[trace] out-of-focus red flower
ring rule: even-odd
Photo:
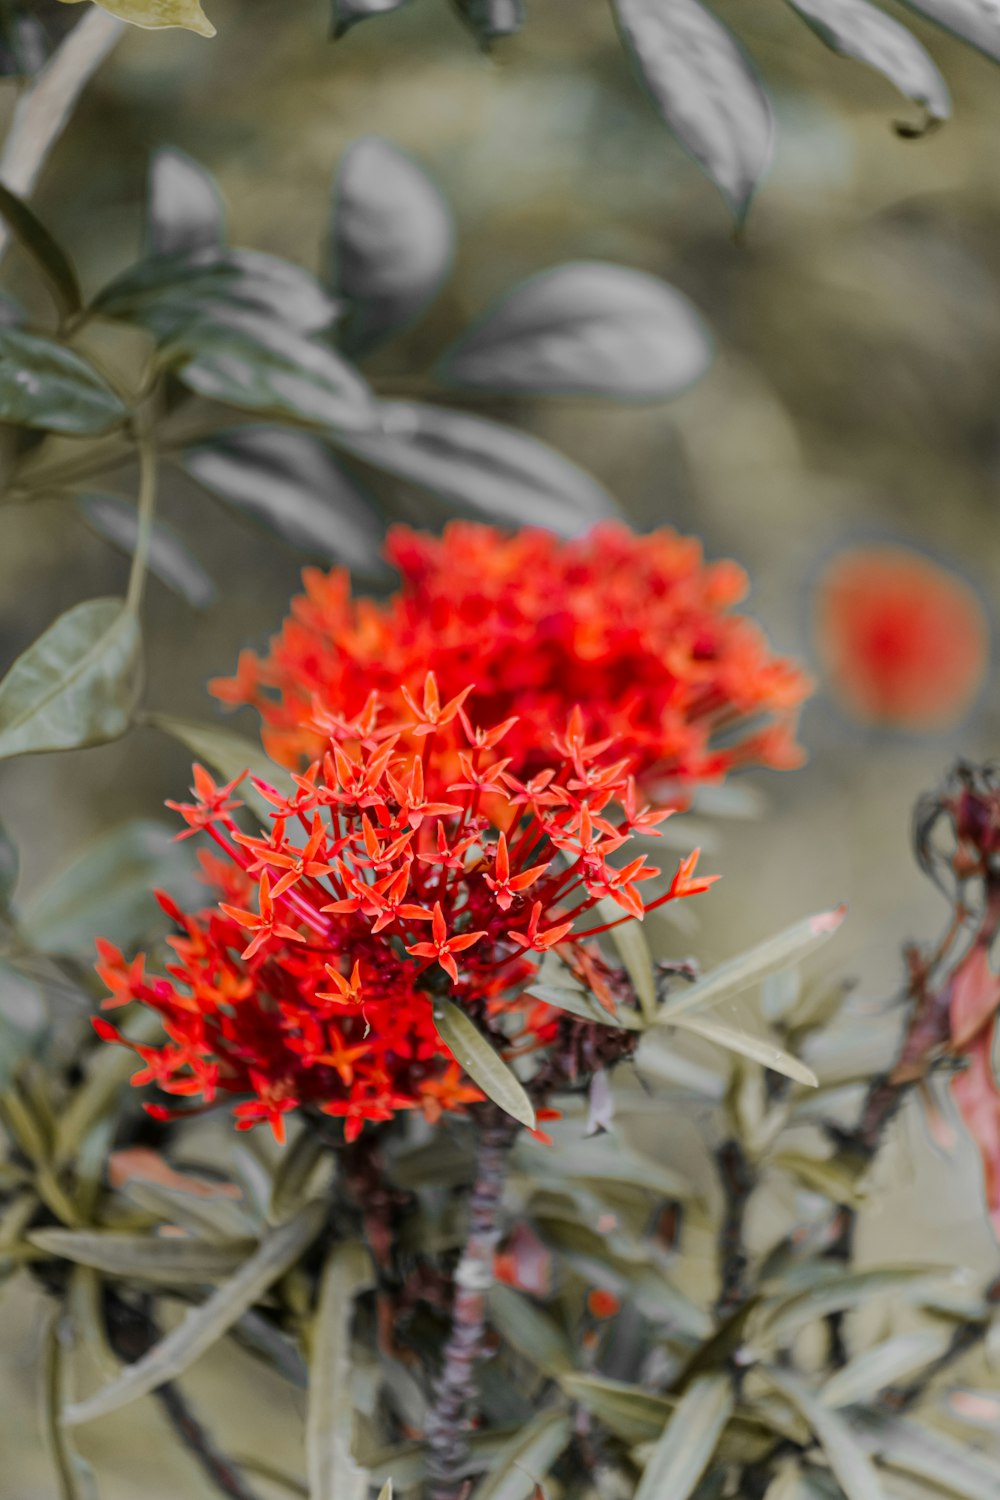
[[[552,738],[579,703],[588,739],[610,736],[642,785],[668,781],[681,791],[749,763],[788,768],[801,760],[794,736],[795,716],[810,684],[796,665],[773,654],[757,625],[736,610],[748,587],[744,571],[732,562],[705,563],[699,543],[668,530],[637,537],[619,524],[605,524],[568,543],[537,529],[507,535],[488,526],[455,522],[439,538],[399,528],[390,533],[386,554],[401,574],[401,587],[385,604],[352,597],[347,572],[306,569],[303,593],[263,660],[244,651],[235,677],[211,684],[218,699],[231,705],[252,703],[261,713],[265,746],[276,760],[294,769],[323,751],[323,729],[363,719],[369,693],[376,689],[406,744],[417,747],[430,726],[467,713],[480,722],[497,725],[516,715],[503,734],[511,774],[526,780],[544,770]],[[436,798],[456,775],[438,756],[427,786]],[[441,699],[423,701],[421,684],[432,662]]]
[[[960,577],[912,550],[895,544],[855,548],[836,557],[821,577],[816,598],[816,627],[819,648],[833,691],[851,712],[867,722],[916,731],[938,729],[957,723],[970,707],[987,671],[989,652],[989,626],[983,609],[973,590]]]
[[[617,1315],[621,1309],[620,1299],[614,1294],[604,1289],[594,1288],[587,1293],[587,1307],[592,1317],[598,1320],[606,1320]]]
[[[461,706],[464,688],[448,699],[428,673],[404,702],[370,697],[359,719],[339,722],[321,706],[302,722],[322,750],[285,796],[259,780],[255,785],[272,808],[271,827],[256,835],[240,830],[232,784],[221,790],[197,767],[192,803],[178,806],[188,826],[209,837],[221,852],[203,860],[205,878],[220,899],[205,910],[186,914],[166,895],[159,900],[179,931],[169,941],[176,959],[159,978],[102,940],[99,971],[110,992],[104,1009],[136,1001],[159,1013],[168,1039],[158,1047],[127,1042],[103,1016],[94,1021],[100,1036],[132,1047],[142,1064],[132,1081],[206,1103],[233,1095],[238,1129],[267,1120],[280,1139],[288,1112],[306,1105],[343,1120],[346,1140],[354,1140],[365,1125],[419,1107],[430,1121],[482,1099],[439,1036],[433,1016],[436,998],[447,995],[463,1006],[503,1053],[523,1056],[546,1046],[566,1023],[564,1013],[524,994],[543,953],[554,946],[573,972],[591,977],[603,963],[583,942],[615,922],[588,925],[588,912],[605,897],[618,906],[622,922],[668,900],[695,894],[712,883],[694,872],[694,855],[683,859],[663,895],[645,904],[640,890],[660,873],[641,856],[623,862],[620,852],[639,831],[648,835],[667,814],[641,804],[627,758],[611,740],[588,741],[580,709],[536,745],[534,761],[546,761],[527,782],[513,772],[503,741],[515,728],[511,718],[485,733],[471,723]]]

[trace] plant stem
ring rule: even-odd
[[[468,1454],[469,1422],[474,1413],[476,1399],[475,1368],[483,1353],[488,1294],[493,1282],[494,1257],[501,1233],[499,1214],[505,1176],[507,1155],[517,1127],[511,1118],[491,1105],[482,1108],[476,1175],[469,1202],[469,1225],[466,1241],[455,1272],[451,1332],[445,1348],[443,1368],[436,1387],[434,1404],[426,1432],[431,1480],[429,1500],[462,1500],[466,1486],[461,1474]]]
[[[738,1141],[732,1139],[723,1143],[715,1155],[724,1195],[724,1211],[719,1233],[720,1291],[716,1306],[717,1316],[725,1317],[734,1312],[747,1296],[746,1275],[748,1260],[744,1240],[744,1222],[746,1210],[754,1185],[753,1172]]]
[[[47,159],[68,121],[84,88],[126,29],[125,23],[95,6],[76,24],[19,100],[0,158],[0,181],[22,197],[28,196],[35,186]],[[7,225],[0,223],[0,259],[8,247],[10,235]]]
[[[135,613],[141,604],[153,527],[156,497],[157,455],[148,435],[140,434],[138,441],[139,475],[138,508],[138,531],[126,598],[126,608]]]

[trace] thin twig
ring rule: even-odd
[[[746,1275],[748,1260],[744,1239],[744,1223],[746,1210],[754,1185],[753,1173],[741,1146],[735,1139],[729,1139],[716,1152],[716,1162],[724,1196],[724,1211],[719,1233],[720,1292],[716,1304],[717,1316],[725,1317],[735,1311],[747,1296]]]
[[[0,158],[0,182],[23,198],[29,196],[35,187],[50,153],[66,126],[87,83],[109,54],[126,29],[127,24],[93,5],[68,34],[18,101]],[[0,258],[6,252],[10,237],[6,224],[0,224]]]

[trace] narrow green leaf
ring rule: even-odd
[[[878,1416],[862,1409],[858,1414],[858,1422],[884,1465],[935,1490],[967,1500],[995,1500],[1000,1491],[1000,1460],[983,1450],[916,1421]]]
[[[826,1407],[837,1408],[871,1400],[888,1385],[926,1365],[943,1353],[948,1341],[948,1334],[931,1331],[900,1335],[859,1353],[829,1378],[819,1390],[819,1398]]]
[[[505,1285],[495,1284],[489,1292],[490,1320],[509,1343],[520,1353],[547,1374],[556,1376],[572,1371],[574,1364],[573,1354],[566,1336],[551,1316],[528,1297]]]
[[[355,24],[371,17],[388,13],[400,8],[410,0],[333,0],[333,25],[335,38],[339,39]]]
[[[118,598],[83,601],[61,616],[16,660],[0,684],[0,759],[28,753],[71,749],[104,743],[120,737],[129,729],[141,687],[142,668],[140,627],[137,618]]]
[[[153,524],[147,560],[148,571],[195,609],[206,610],[215,600],[217,592],[214,582],[177,534],[166,523],[156,520]],[[139,538],[139,523],[136,508],[131,502],[115,495],[90,494],[77,497],[76,502],[89,528],[129,558],[134,555]]]
[[[657,1022],[673,1022],[677,1016],[728,999],[758,983],[768,975],[796,964],[807,954],[822,945],[841,925],[846,910],[844,906],[804,919],[706,974],[695,983],[672,996],[659,1008]]]
[[[61,1413],[63,1398],[63,1354],[61,1338],[65,1315],[61,1306],[56,1305],[49,1311],[46,1321],[41,1390],[41,1428],[44,1440],[52,1458],[57,1482],[59,1500],[99,1500],[96,1479],[90,1466],[76,1450],[71,1437],[62,1424]]]
[[[19,872],[19,854],[17,845],[7,829],[0,823],[0,910],[4,911],[8,910],[16,889]]]
[[[613,1015],[589,992],[580,988],[532,982],[525,991],[527,995],[539,999],[552,1006],[590,1022],[620,1029],[635,1030],[641,1029],[642,1023],[636,1013],[620,1008]]]
[[[770,163],[773,144],[773,118],[769,101],[742,49],[722,22],[695,0],[614,0],[615,13],[627,50],[662,117],[721,192],[739,222],[745,217],[752,197]]]
[[[166,1237],[110,1231],[40,1229],[29,1236],[29,1242],[58,1257],[111,1274],[151,1282],[182,1283],[218,1281],[236,1271],[254,1249],[254,1242],[249,1240],[220,1244],[173,1236]]]
[[[107,383],[78,353],[49,338],[9,327],[0,329],[0,422],[74,435],[98,435],[122,424],[128,416],[127,408]]]
[[[634,1500],[688,1500],[705,1471],[734,1408],[732,1381],[727,1372],[700,1376],[687,1388],[658,1440],[645,1468]]]
[[[259,744],[223,726],[202,723],[159,713],[144,715],[144,721],[184,744],[193,754],[227,782],[234,780],[249,770],[251,775],[273,787],[283,795],[294,791],[294,783],[287,771],[270,760]],[[269,824],[273,806],[261,795],[247,777],[235,794],[245,801],[265,824]]]
[[[473,1500],[531,1500],[554,1464],[568,1445],[571,1434],[571,1419],[564,1409],[556,1407],[538,1413],[524,1428],[509,1439],[496,1456],[484,1481],[473,1493]]]
[[[753,1060],[798,1082],[815,1088],[819,1082],[811,1069],[776,1046],[774,1042],[713,1020],[683,1015],[671,1017],[671,1023],[702,1038]]]
[[[846,1421],[820,1401],[817,1397],[796,1375],[785,1369],[767,1368],[767,1379],[807,1421],[823,1449],[832,1471],[848,1500],[885,1500],[885,1493],[876,1470]]]
[[[314,1335],[306,1426],[306,1441],[310,1500],[362,1500],[367,1493],[368,1475],[357,1466],[351,1454],[352,1413],[351,1334],[355,1299],[372,1285],[373,1275],[370,1254],[359,1242],[343,1242],[334,1246],[324,1269]]]
[[[515,34],[523,25],[525,18],[525,0],[452,0],[454,7],[484,50],[488,50],[493,42],[499,38]]]
[[[434,1019],[439,1035],[463,1069],[494,1103],[531,1130],[535,1127],[535,1113],[529,1098],[520,1082],[467,1015],[451,1001],[442,998],[434,1003]]]
[[[327,1150],[318,1133],[307,1125],[303,1127],[287,1147],[278,1161],[274,1174],[269,1218],[279,1221],[298,1208],[301,1199],[309,1187],[315,1170]]]
[[[225,1246],[253,1235],[257,1227],[237,1199],[224,1193],[206,1193],[197,1191],[194,1183],[190,1189],[139,1176],[131,1176],[123,1185],[121,1191],[132,1202],[155,1215],[163,1222],[178,1225],[197,1237],[217,1245]]]
[[[67,1408],[63,1419],[72,1426],[113,1412],[180,1375],[219,1339],[256,1300],[293,1265],[323,1227],[327,1211],[326,1203],[314,1202],[307,1205],[295,1219],[270,1231],[250,1258],[232,1278],[221,1285],[206,1302],[188,1311],[182,1322],[133,1365],[127,1366],[119,1379]]]
[[[833,1312],[854,1308],[875,1299],[880,1300],[892,1294],[903,1294],[909,1299],[917,1299],[956,1274],[940,1268],[919,1265],[882,1267],[856,1272],[841,1272],[818,1284],[784,1297],[769,1309],[767,1320],[768,1335],[785,1343],[804,1325],[822,1318]]]
[[[855,1208],[860,1207],[866,1196],[859,1184],[859,1179],[867,1173],[870,1163],[836,1157],[818,1158],[798,1152],[784,1151],[770,1157],[768,1165],[790,1172],[808,1189],[828,1197],[831,1201]]]
[[[908,8],[942,28],[993,60],[1000,63],[1000,28],[991,9],[979,0],[903,0]]]
[[[641,924],[634,919],[621,923],[622,910],[610,897],[605,897],[596,905],[603,921],[620,923],[612,928],[609,935],[617,950],[638,998],[642,1015],[647,1022],[655,1018],[657,1007],[656,988],[652,956]]]
[[[65,314],[72,315],[78,312],[83,304],[78,280],[72,264],[53,237],[24,200],[0,182],[0,214],[6,221],[15,236],[34,260],[52,288],[57,304]]]
[[[645,1154],[635,1150],[617,1136],[605,1133],[574,1144],[559,1140],[556,1150],[523,1136],[515,1143],[513,1161],[516,1168],[527,1171],[548,1183],[566,1178],[615,1183],[642,1189],[646,1193],[687,1201],[695,1194],[690,1181],[678,1172]]]
[[[579,1402],[624,1441],[631,1444],[658,1439],[677,1403],[673,1400],[648,1393],[638,1386],[603,1377],[567,1373],[559,1376],[559,1384],[570,1398]]]

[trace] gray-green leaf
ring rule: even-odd
[[[333,0],[333,21],[335,38],[340,38],[355,24],[376,15],[385,14],[401,8],[410,0]]]
[[[216,599],[216,586],[201,564],[193,557],[180,537],[165,523],[154,521],[147,561],[148,571],[195,609],[206,610]],[[128,557],[134,555],[139,533],[138,515],[134,505],[118,496],[92,494],[77,497],[77,502],[89,527]]]
[[[464,387],[505,394],[584,394],[623,400],[655,400],[675,396],[707,371],[712,349],[702,321],[685,297],[660,279],[636,270],[598,262],[576,262],[554,267],[522,283],[507,294],[444,356],[443,378]]]
[[[719,1372],[698,1377],[687,1388],[657,1442],[643,1472],[634,1500],[688,1500],[707,1467],[734,1408],[732,1383],[728,1373]]]
[[[370,1254],[359,1242],[342,1242],[334,1247],[324,1268],[314,1336],[314,1350],[311,1364],[306,1432],[310,1500],[362,1500],[367,1493],[367,1475],[352,1459],[351,1331],[355,1298],[373,1283]]]
[[[571,1435],[571,1420],[565,1410],[557,1407],[539,1412],[524,1428],[513,1435],[502,1447],[491,1464],[489,1473],[473,1494],[473,1500],[527,1500],[536,1493],[552,1466],[566,1448]]]
[[[349,301],[349,311],[339,331],[341,346],[355,354],[366,352],[414,322],[436,295],[450,271],[454,250],[454,228],[450,211],[437,186],[415,162],[386,139],[369,135],[352,144],[343,155],[333,186],[333,215],[327,275],[332,288]]]
[[[221,1337],[262,1294],[289,1269],[318,1234],[326,1217],[326,1205],[318,1201],[307,1204],[293,1220],[270,1231],[250,1258],[232,1278],[221,1285],[206,1302],[188,1311],[183,1321],[135,1363],[124,1369],[120,1378],[66,1409],[64,1419],[70,1426],[89,1421],[117,1410],[181,1374]]]
[[[209,172],[183,151],[165,146],[155,153],[151,163],[149,178],[147,238],[149,253],[154,256],[166,256],[197,251],[219,245],[225,238],[225,212],[218,186]]]
[[[534,1109],[522,1085],[468,1016],[450,1000],[440,999],[434,1005],[434,1021],[440,1036],[462,1068],[493,1102],[521,1123],[533,1129],[536,1123]]]
[[[74,435],[102,434],[123,423],[128,414],[126,406],[108,384],[78,353],[49,338],[8,327],[0,330],[0,422]]]
[[[800,1379],[789,1371],[770,1368],[766,1371],[768,1380],[806,1420],[823,1449],[834,1475],[841,1487],[847,1500],[885,1500],[885,1493],[876,1470],[846,1421],[823,1403]]]
[[[694,0],[613,0],[619,26],[636,67],[666,123],[723,194],[738,221],[744,219],[753,194],[770,163],[773,141],[773,119],[769,101],[739,44],[718,18]]]
[[[930,20],[995,61],[1000,61],[1000,23],[991,6],[979,0],[903,0],[909,7],[923,17]]]
[[[142,668],[140,627],[136,615],[117,598],[83,601],[61,616],[15,662],[0,684],[0,759],[32,752],[63,750],[104,743],[122,736],[130,726],[141,688]]]
[[[179,1236],[159,1237],[154,1235],[109,1231],[53,1229],[37,1230],[29,1236],[31,1243],[54,1255],[110,1274],[158,1283],[212,1282],[231,1274],[246,1260],[254,1248],[253,1241],[213,1244]]]

